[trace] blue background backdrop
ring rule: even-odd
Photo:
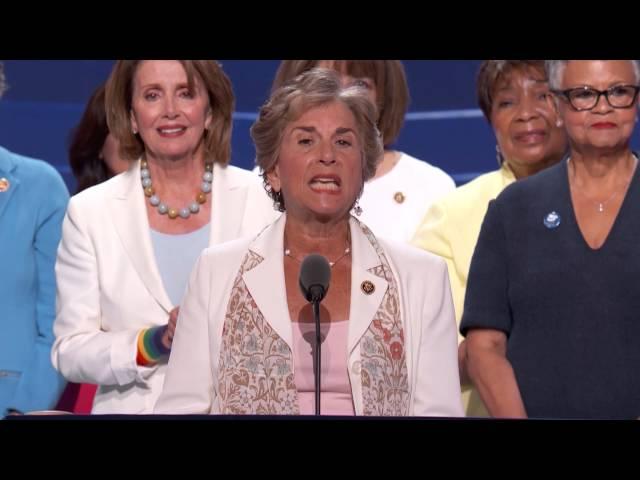
[[[407,119],[395,148],[440,167],[453,176],[457,183],[464,183],[476,175],[496,168],[495,141],[492,131],[477,107],[475,96],[475,77],[480,60],[407,60],[405,64],[412,98]],[[79,120],[89,97],[95,88],[108,77],[114,61],[98,60],[58,60],[30,61],[11,60],[4,62],[9,89],[0,102],[0,144],[18,153],[43,159],[53,164],[63,175],[71,191],[76,188],[68,166],[67,149],[70,132]],[[254,151],[249,134],[249,128],[258,108],[267,97],[279,60],[220,60],[233,83],[237,104],[233,135],[232,164],[246,168],[253,168]],[[639,134],[636,130],[632,144],[637,147]]]

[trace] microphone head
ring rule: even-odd
[[[320,302],[325,296],[328,290],[331,276],[331,268],[329,262],[324,256],[317,254],[311,254],[304,258],[300,268],[299,279],[299,283],[303,296],[310,302]]]

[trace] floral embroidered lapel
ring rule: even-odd
[[[235,280],[226,311],[221,344],[218,379],[221,413],[232,414],[299,414],[299,409],[293,371],[292,332],[287,303],[283,264],[283,237],[286,215],[282,215],[275,223],[260,234],[250,246]],[[367,415],[408,415],[409,393],[399,294],[391,268],[382,249],[368,228],[353,218],[350,223],[352,238],[352,284],[348,349],[348,356],[358,347],[361,361],[360,384],[353,388],[356,413]],[[367,281],[374,285],[374,290],[367,294],[360,286]]]

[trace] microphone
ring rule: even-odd
[[[317,254],[311,254],[304,258],[300,268],[299,279],[299,284],[304,297],[309,302],[321,302],[325,296],[328,289],[331,275],[331,271],[329,263],[324,256]]]
[[[331,268],[329,262],[324,256],[317,254],[309,254],[303,261],[300,268],[299,279],[299,285],[303,295],[308,302],[312,303],[315,323],[315,379],[315,414],[320,416],[321,364],[321,344],[320,313],[319,304],[324,298],[328,290],[331,276]]]

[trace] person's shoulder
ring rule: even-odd
[[[474,197],[475,196],[483,193],[488,190],[494,190],[497,188],[502,188],[503,180],[503,172],[499,169],[482,174],[465,184],[456,189],[455,196],[462,198]]]
[[[445,212],[449,215],[460,216],[465,217],[477,209],[479,205],[486,205],[486,202],[498,195],[503,188],[503,181],[500,169],[480,175],[473,180],[443,195],[432,204],[431,210],[439,212]]]
[[[442,269],[446,268],[446,263],[441,257],[428,251],[422,249],[396,240],[385,238],[378,238],[378,241],[382,247],[385,253],[391,257],[396,265],[400,266],[404,271],[408,270],[422,272],[424,275],[425,268],[430,269]]]
[[[211,268],[218,272],[227,272],[237,270],[242,259],[248,254],[250,245],[255,239],[257,235],[253,234],[209,246],[203,250],[200,261],[202,266],[206,268]]]
[[[566,169],[565,162],[560,162],[557,164],[549,167],[535,174],[514,182],[505,188],[495,200],[500,205],[505,204],[527,202],[538,199],[544,198],[544,192],[556,188],[562,181],[566,173]]]
[[[428,177],[434,180],[438,180],[455,186],[455,183],[450,175],[448,174],[442,169],[424,160],[418,159],[404,152],[399,152],[401,156],[399,161],[402,171],[412,176]]]
[[[30,195],[33,202],[40,203],[46,202],[59,207],[66,206],[69,197],[69,193],[66,185],[62,177],[56,168],[47,162],[42,160],[12,152],[6,149],[2,148],[1,155],[15,167],[14,173],[21,183],[29,187]]]
[[[231,165],[224,166],[220,165],[214,170],[214,176],[217,172],[229,185],[229,187],[236,187],[251,186],[261,182],[261,178],[258,173],[235,166]]]
[[[218,255],[222,255],[222,256],[246,251],[248,247],[255,235],[247,235],[242,237],[209,246],[202,253],[209,257]]]
[[[96,208],[98,205],[103,204],[118,191],[122,191],[131,181],[131,176],[135,174],[134,169],[131,169],[114,176],[105,181],[87,188],[77,193],[70,198],[70,203],[76,207],[85,207],[88,209]]]
[[[55,167],[49,163],[43,160],[15,153],[5,149],[5,153],[10,157],[16,165],[20,176],[25,181],[50,184],[55,188],[60,186],[64,186],[64,182],[61,175]]]

